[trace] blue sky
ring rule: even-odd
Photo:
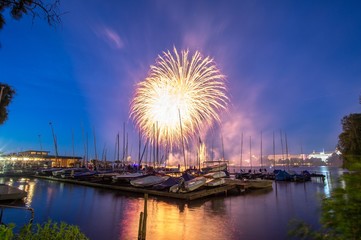
[[[108,159],[114,158],[116,133],[122,134],[124,122],[129,136],[129,153],[136,157],[138,153],[138,135],[129,116],[129,105],[137,83],[145,79],[151,65],[162,52],[173,48],[199,51],[205,56],[211,56],[227,79],[231,105],[222,115],[221,127],[214,127],[208,138],[216,138],[214,146],[220,152],[219,140],[223,135],[226,157],[235,161],[239,158],[241,136],[242,132],[248,145],[250,135],[255,154],[260,151],[261,130],[264,153],[272,154],[272,134],[276,134],[276,151],[281,152],[280,131],[287,136],[289,152],[294,153],[318,151],[333,151],[336,146],[343,116],[360,111],[361,107],[358,100],[361,89],[361,4],[357,1],[147,1],[88,1],[61,1],[62,23],[54,28],[49,26],[41,19],[33,20],[25,16],[20,21],[12,20],[5,11],[6,24],[0,32],[0,82],[4,82],[16,89],[17,93],[11,105],[8,122],[0,126],[0,149],[6,153],[40,148],[54,152],[52,133],[48,122],[52,122],[58,143],[59,154],[72,155],[73,144],[77,155],[84,156],[84,139],[88,136],[89,155],[95,155],[93,140],[95,132],[98,156],[106,150]]]

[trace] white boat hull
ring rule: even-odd
[[[168,176],[147,176],[147,177],[136,179],[130,181],[130,184],[136,187],[149,187],[154,185],[159,184],[165,181],[170,177]]]
[[[226,177],[226,173],[223,171],[218,171],[216,172],[211,172],[209,173],[204,175],[204,177],[211,178],[215,179],[218,178]]]
[[[170,192],[174,192],[185,193],[193,191],[205,185],[206,181],[206,178],[204,177],[197,177],[195,178],[184,182],[180,184],[175,185],[170,188]]]
[[[224,185],[226,182],[224,178],[218,178],[214,179],[210,179],[208,180],[207,181],[205,185],[209,187],[212,187]]]

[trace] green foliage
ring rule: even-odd
[[[1,224],[0,225],[0,239],[7,240],[9,240],[13,239],[14,235],[13,232],[13,228],[16,226],[13,224],[9,224],[9,226],[8,226]]]
[[[8,112],[7,108],[8,106],[11,102],[15,94],[15,90],[10,87],[9,85],[2,83],[0,83],[0,124],[2,124],[7,120],[8,116]]]
[[[321,239],[342,240],[361,239],[361,192],[358,190],[361,189],[361,173],[357,173],[347,174],[342,177],[342,180],[345,187],[340,187],[333,190],[331,196],[328,198],[324,198],[322,202],[322,210],[321,223],[322,227],[317,231],[313,230],[310,226],[300,221],[295,221],[291,223],[291,228],[289,232],[289,236],[295,236],[301,239]]]
[[[338,147],[344,159],[344,168],[352,170],[361,170],[361,114],[351,114],[345,117],[341,120],[343,132],[339,136]]]
[[[63,222],[59,223],[53,222],[50,220],[43,224],[36,224],[34,227],[32,224],[28,224],[22,227],[19,233],[14,235],[13,231],[14,225],[12,224],[8,227],[4,225],[0,226],[0,239],[9,240],[76,240],[86,240],[88,239],[80,230],[77,226],[67,224]]]
[[[331,231],[334,236],[340,236],[344,239],[361,239],[361,191],[360,193],[361,185],[361,173],[353,173],[353,174],[344,175],[343,179],[345,184],[345,188],[338,188],[334,190],[331,197],[324,200],[322,207],[323,212],[322,219],[323,225]]]
[[[311,226],[302,221],[300,221],[295,219],[290,221],[289,225],[290,231],[289,229],[288,235],[291,237],[297,237],[297,239],[308,240],[323,240],[325,239],[326,240],[328,236],[320,231],[314,231]]]

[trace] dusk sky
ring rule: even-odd
[[[261,134],[265,154],[272,154],[273,131],[276,137],[276,152],[281,153],[280,132],[287,135],[289,153],[310,153],[314,151],[334,151],[341,129],[341,119],[351,113],[360,112],[359,97],[361,93],[361,1],[150,1],[80,0],[75,1],[61,1],[60,12],[64,12],[60,25],[51,28],[44,20],[25,16],[18,21],[13,19],[5,11],[6,23],[0,34],[0,82],[10,84],[17,92],[9,108],[9,118],[0,128],[0,151],[8,153],[41,148],[55,154],[50,121],[57,136],[59,155],[72,155],[73,141],[76,155],[84,156],[84,136],[88,135],[90,156],[94,154],[93,138],[95,132],[98,156],[106,149],[108,159],[114,159],[116,136],[118,132],[122,135],[124,121],[129,135],[130,153],[135,159],[138,153],[138,134],[133,122],[129,117],[130,104],[137,83],[146,78],[150,65],[154,65],[158,55],[175,47],[180,50],[200,51],[204,57],[211,56],[226,78],[230,103],[227,111],[222,113],[220,126],[207,135],[216,138],[214,147],[220,149],[219,139],[223,136],[226,157],[234,161],[239,159],[241,136],[243,131],[245,145],[248,149],[250,135],[252,139],[252,152],[259,155]]]

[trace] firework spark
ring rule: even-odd
[[[137,85],[134,97],[131,103],[130,115],[142,132],[143,136],[151,140],[157,136],[159,143],[163,145],[168,144],[181,146],[182,140],[188,141],[193,137],[199,134],[202,129],[209,127],[216,122],[220,121],[219,115],[220,111],[226,109],[228,103],[227,90],[225,84],[225,77],[216,66],[213,60],[209,57],[203,58],[198,51],[190,58],[188,50],[182,51],[179,55],[175,47],[173,54],[169,51],[163,52],[163,56],[158,56],[155,66],[151,66],[148,77]]]

